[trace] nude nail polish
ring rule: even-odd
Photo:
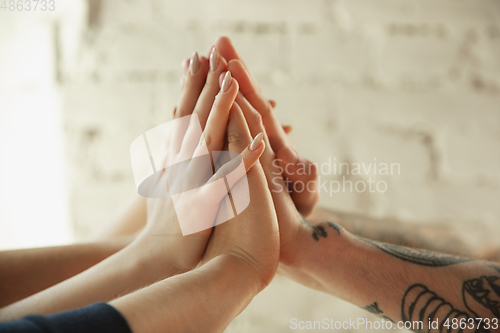
[[[210,67],[211,71],[215,71],[216,70],[218,66],[219,58],[218,52],[215,46],[212,49],[210,56]]]
[[[190,70],[191,74],[195,74],[197,71],[199,67],[199,58],[197,52],[194,52],[190,62]]]
[[[223,91],[221,92],[226,92],[229,88],[231,84],[232,78],[231,73],[228,71],[227,71],[224,78],[221,89]]]
[[[249,148],[251,151],[255,151],[260,145],[262,141],[263,137],[263,133],[261,132],[254,138]]]

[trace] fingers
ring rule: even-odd
[[[292,183],[288,183],[291,191],[292,191],[291,195],[296,207],[303,216],[306,217],[312,213],[319,200],[319,196],[317,180],[318,174],[317,165],[305,158],[301,156],[293,149],[287,146],[285,146],[277,152],[276,157],[281,169],[283,170],[283,175]]]
[[[274,197],[275,193],[283,191],[285,186],[279,167],[273,162],[275,158],[275,154],[271,146],[269,145],[262,120],[262,117],[243,96],[240,92],[236,99],[236,104],[240,106],[245,119],[251,134],[254,136],[261,132],[265,133],[263,139],[266,144],[264,152],[261,157],[261,161],[268,183],[269,188]]]
[[[241,57],[238,54],[231,41],[228,37],[224,36],[218,38],[215,44],[219,51],[221,56],[225,58],[228,61],[235,59],[242,61]]]
[[[237,181],[245,174],[241,172],[234,172],[241,164],[243,162],[245,173],[246,173],[258,162],[260,157],[265,149],[265,144],[263,140],[263,133],[259,133],[247,147],[236,157],[219,168],[212,178],[213,178],[213,181],[227,177],[228,183],[228,187],[232,188]],[[232,173],[233,173],[229,178],[228,176]]]
[[[266,147],[263,141],[263,134],[257,135],[253,141],[241,109],[235,102],[231,108],[227,128],[228,150],[240,154],[219,168],[209,182],[217,181],[224,178],[227,183],[228,190],[232,188],[236,182],[240,179],[256,164]],[[228,193],[226,192],[215,193],[216,200],[219,200]],[[242,160],[244,164],[241,164]]]
[[[217,94],[220,90],[219,85],[219,77],[221,74],[226,72],[227,67],[227,63],[225,59],[219,56],[218,50],[214,47],[213,47],[210,54],[209,61],[209,69],[205,84],[194,109],[194,112],[197,113],[203,130],[204,129],[213,103]]]
[[[227,138],[228,150],[239,153],[243,151],[250,143],[253,137],[251,136],[256,137],[258,133],[262,132],[264,131],[256,131],[254,135],[250,130],[245,117],[243,113],[242,109],[239,104],[235,102],[231,111],[229,120],[227,128]]]
[[[279,154],[275,155],[271,147],[267,147],[261,158],[262,163],[268,182],[269,187],[274,198],[278,192],[287,192],[287,186],[289,183],[292,190],[291,196],[298,210],[303,216],[307,216],[313,211],[319,200],[319,193],[317,189],[317,166],[308,160],[300,156],[289,146],[284,146],[280,149]],[[236,97],[236,102],[240,105],[249,127],[252,134],[257,133],[264,128],[260,114],[254,109],[241,93]],[[285,182],[282,177],[282,173],[290,182]]]
[[[287,135],[291,133],[293,129],[292,126],[288,125],[283,125],[283,127],[282,125],[283,129]]]
[[[285,145],[290,145],[291,141],[286,135],[278,120],[272,111],[276,104],[274,101],[269,101],[264,98],[261,90],[242,59],[237,52],[231,41],[228,37],[224,36],[217,39],[215,44],[221,54],[228,62],[228,70],[230,70],[235,78],[240,84],[240,90],[254,108],[262,115],[264,124],[271,144],[274,150],[277,151]]]
[[[224,143],[224,139],[226,131],[226,127],[228,124],[229,112],[232,107],[238,92],[239,86],[237,81],[233,79],[230,72],[226,72],[219,93],[215,98],[207,120],[207,124],[203,133],[203,137],[195,153],[195,157],[203,153],[206,148],[209,151],[218,151],[222,149]],[[203,145],[207,145],[204,149]]]
[[[262,115],[262,119],[268,136],[273,149],[276,151],[282,148],[283,146],[292,144],[289,138],[288,138],[279,121],[273,112],[271,103],[263,97],[262,93],[252,79],[247,69],[246,69],[241,61],[234,59],[228,62],[228,71],[229,69],[240,84],[240,90],[251,105]]]
[[[184,60],[181,64],[182,70],[183,70],[183,74],[186,75],[188,72],[191,59],[192,58],[188,58]]]
[[[208,71],[209,66],[207,57],[199,57],[196,51],[189,62],[188,69],[183,82],[180,100],[177,107],[176,118],[179,118],[191,114],[194,109],[199,96],[204,86]]]

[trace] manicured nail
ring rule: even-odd
[[[191,74],[195,74],[197,71],[199,67],[199,58],[197,52],[194,52],[190,62],[190,70]]]
[[[261,132],[254,138],[250,146],[250,150],[253,151],[255,151],[260,145],[262,141],[263,137],[263,133]]]
[[[221,89],[223,91],[221,92],[226,92],[229,88],[231,84],[232,78],[230,71],[227,71],[224,78]]]
[[[216,70],[218,66],[219,58],[218,52],[215,46],[214,46],[210,55],[210,67],[211,71],[215,71]]]

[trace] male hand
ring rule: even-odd
[[[291,183],[289,187],[293,201],[301,214],[306,217],[312,213],[319,200],[319,193],[317,187],[317,166],[305,158],[299,155],[293,147],[293,143],[287,134],[288,128],[282,126],[274,113],[274,107],[275,103],[264,98],[263,93],[250,73],[247,67],[239,55],[228,37],[221,37],[214,43],[221,56],[225,58],[228,62],[228,69],[238,81],[240,85],[240,90],[243,95],[258,113],[254,117],[262,118],[262,122],[272,148],[276,154],[277,162],[281,169],[283,174]],[[294,188],[301,189],[300,191],[293,191]],[[301,185],[294,186],[295,183],[301,183]]]

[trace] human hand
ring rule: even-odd
[[[225,37],[220,37],[215,44],[220,53],[228,62],[228,68],[239,83],[241,92],[253,107],[257,110],[261,117],[272,148],[276,155],[277,162],[281,169],[283,174],[291,183],[288,187],[291,193],[292,198],[297,208],[302,215],[306,217],[312,213],[319,200],[319,194],[317,186],[317,166],[307,159],[299,155],[295,149],[291,140],[287,134],[288,129],[282,127],[273,110],[275,103],[264,98],[261,90],[252,76],[241,58],[236,51],[229,38]]]
[[[250,203],[246,209],[228,222],[215,227],[201,263],[205,263],[218,256],[227,255],[233,256],[249,265],[255,273],[256,291],[260,291],[272,281],[277,269],[279,258],[279,233],[276,214],[271,195],[269,191],[265,175],[260,163],[256,163],[248,172],[247,176],[250,194]],[[264,152],[266,145],[265,132],[253,133],[254,139],[250,145],[252,138],[241,109],[235,102],[230,112],[227,130],[228,150],[239,153],[243,150],[254,156],[260,155]],[[241,184],[236,183],[235,188]]]
[[[227,193],[223,180],[212,176],[212,168],[209,153],[222,150],[229,111],[238,91],[238,84],[227,71],[219,89],[218,76],[227,68],[223,58],[213,60],[209,71],[209,60],[203,57],[199,59],[196,53],[185,70],[180,101],[176,109],[173,123],[178,124],[166,132],[164,140],[164,158],[158,172],[141,185],[140,190],[147,195],[147,225],[132,245],[139,254],[145,256],[141,260],[151,265],[150,269],[158,270],[158,276],[162,277],[162,263],[172,267],[181,272],[189,270],[197,265],[205,249],[206,244],[217,216],[218,204]],[[251,167],[258,158],[243,158],[246,166]],[[168,197],[168,193],[177,195]],[[193,206],[195,201],[199,206]]]
[[[280,241],[280,261],[286,265],[293,265],[297,256],[297,252],[301,245],[299,243],[304,239],[300,236],[305,232],[310,232],[313,227],[306,222],[299,212],[287,190],[280,168],[273,163],[276,156],[266,136],[264,136],[265,148],[260,160],[274,204],[278,220]],[[249,129],[252,136],[264,131],[264,124],[258,112],[240,92],[236,98],[236,102],[240,107],[247,123]]]

